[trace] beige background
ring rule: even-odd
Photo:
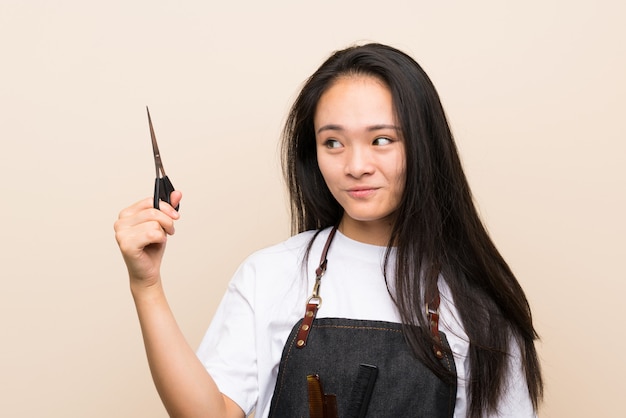
[[[181,327],[196,347],[234,269],[249,252],[288,237],[287,213],[277,156],[277,137],[289,106],[304,79],[336,48],[371,40],[392,44],[413,55],[433,78],[447,110],[479,208],[495,240],[526,289],[542,339],[539,346],[548,388],[540,417],[626,417],[622,395],[626,373],[624,320],[625,198],[626,7],[622,1],[438,2],[415,1],[219,2],[109,1],[105,2],[1,0],[0,5],[0,168],[2,180],[0,271],[0,415],[8,417],[166,417],[151,381],[123,265],[114,241],[112,225],[120,209],[153,191],[153,166],[145,110],[149,104],[167,172],[185,195],[176,235],[170,241],[164,267],[165,284]]]

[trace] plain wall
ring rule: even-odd
[[[163,274],[171,305],[191,345],[197,346],[235,268],[250,252],[289,237],[288,215],[277,150],[278,139],[287,111],[302,83],[331,52],[354,43],[374,41],[392,44],[418,59],[441,93],[479,209],[496,243],[527,292],[542,341],[538,343],[547,385],[541,417],[624,417],[623,380],[626,373],[624,320],[625,198],[626,6],[622,1],[531,1],[527,2],[325,1],[214,2],[114,1],[110,2],[3,0],[0,4],[0,168],[2,181],[0,272],[0,415],[10,417],[166,417],[151,380],[122,260],[114,240],[112,226],[120,209],[152,193],[154,171],[145,108],[149,104],[167,174],[184,194],[176,235],[169,240]]]

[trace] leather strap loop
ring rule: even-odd
[[[435,340],[435,344],[433,346],[433,351],[435,355],[438,359],[442,359],[444,357],[443,352],[443,347],[440,335],[439,334],[439,314],[440,296],[438,290],[435,296],[426,306],[426,311],[430,329],[432,335]]]
[[[306,311],[304,317],[297,335],[296,342],[296,348],[303,348],[306,344],[311,327],[314,319],[315,319],[319,305],[315,303],[308,303],[306,306]]]

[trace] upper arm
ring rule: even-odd
[[[512,338],[510,344],[510,349],[508,371],[505,382],[505,387],[501,398],[499,402],[497,413],[491,415],[492,418],[521,417],[537,417],[531,400],[525,375],[518,343]]]
[[[255,348],[255,321],[253,288],[249,280],[250,273],[244,265],[233,277],[204,337],[197,351],[197,355],[205,368],[212,377],[223,397],[229,417],[242,417],[253,408],[257,401],[258,397],[257,354]]]
[[[226,395],[222,394],[224,401],[226,413],[225,418],[245,418],[245,413],[241,407],[235,402]]]

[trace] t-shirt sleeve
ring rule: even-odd
[[[255,349],[254,290],[254,269],[244,262],[239,268],[229,284],[226,292],[197,351],[197,355],[216,383],[220,391],[240,406],[246,414],[250,413],[255,406],[258,395],[257,358]]]
[[[536,413],[533,407],[527,385],[525,374],[523,369],[519,347],[516,341],[513,338],[510,344],[511,348],[511,353],[509,359],[509,369],[507,378],[505,391],[500,400],[497,413],[489,415],[489,418],[525,418],[536,417]]]

